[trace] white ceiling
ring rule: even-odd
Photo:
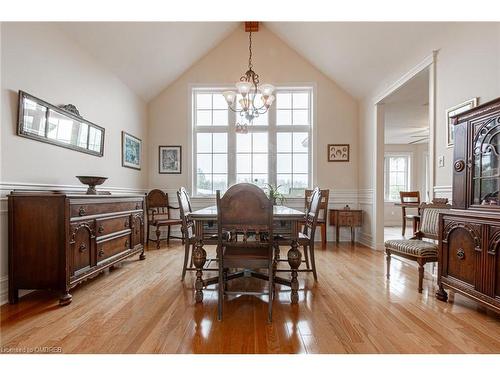
[[[361,98],[373,92],[378,84],[406,64],[414,65],[431,53],[438,35],[451,27],[449,23],[434,23],[418,22],[400,23],[326,22],[264,22],[266,26],[321,71],[355,97]],[[204,22],[200,23],[174,22],[68,22],[58,24],[68,35],[113,72],[135,92],[147,101],[153,98],[211,49],[239,26],[237,22]]]
[[[429,134],[429,74],[427,69],[417,75],[389,96],[383,100],[385,121],[384,126],[385,131],[384,134],[386,144],[408,144],[412,142],[417,142]],[[423,140],[418,143],[427,143],[429,140]]]
[[[151,100],[176,79],[200,58],[219,43],[237,27],[239,23],[221,22],[199,22],[195,23],[185,22],[65,22],[58,24],[68,35],[115,74],[131,89],[146,101]]]

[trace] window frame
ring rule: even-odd
[[[227,133],[228,177],[228,187],[236,183],[236,133],[234,129],[234,125],[237,119],[237,114],[229,110],[227,126],[196,126],[196,93],[211,93],[234,89],[229,85],[198,85],[189,85],[188,95],[189,99],[189,115],[188,138],[189,142],[188,149],[188,169],[190,189],[193,197],[214,197],[216,194],[200,194],[197,190],[197,173],[195,169],[197,164],[196,156],[197,146],[197,134],[205,132],[214,133]],[[275,100],[268,113],[268,125],[251,125],[251,132],[267,132],[269,141],[268,154],[268,182],[275,185],[277,180],[276,161],[277,157],[276,142],[278,132],[304,132],[309,134],[308,139],[309,156],[308,161],[308,183],[306,188],[311,188],[315,182],[316,158],[315,154],[316,130],[315,124],[316,112],[314,103],[315,99],[316,87],[314,83],[299,84],[276,86],[276,92],[288,92],[307,91],[309,95],[309,125],[276,125],[277,104]],[[287,197],[294,198],[294,194]]]
[[[384,201],[389,203],[398,202],[401,200],[399,199],[391,199],[390,194],[390,170],[389,170],[391,158],[402,157],[407,160],[406,165],[406,174],[405,178],[406,184],[406,191],[409,191],[411,189],[412,177],[411,179],[412,169],[412,163],[413,153],[401,151],[402,152],[385,152],[384,155]]]

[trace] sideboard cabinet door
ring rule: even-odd
[[[71,265],[71,275],[77,275],[90,269],[93,264],[94,243],[93,238],[94,238],[93,231],[94,233],[93,223],[85,222],[83,223],[75,224],[71,226],[71,234],[72,232],[70,243],[71,251],[70,249]]]
[[[481,254],[475,250],[475,241],[469,231],[461,227],[458,227],[449,233],[447,249],[447,274],[452,277],[468,284],[472,286],[476,286],[476,273],[475,266]]]

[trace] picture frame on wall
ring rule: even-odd
[[[447,125],[446,133],[446,137],[447,147],[453,147],[454,143],[454,127],[451,121],[451,117],[457,115],[475,107],[478,105],[478,96],[459,104],[447,109],[446,112],[446,127]]]
[[[159,174],[181,174],[182,170],[182,146],[178,145],[166,145],[162,146],[159,146]]]
[[[122,130],[122,166],[125,167],[140,170],[141,168],[142,142],[142,140]]]
[[[349,162],[350,156],[350,145],[348,144],[328,144],[327,148],[328,156],[328,162]]]

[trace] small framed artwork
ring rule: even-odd
[[[328,162],[349,162],[350,146],[349,144],[329,144],[328,147]]]
[[[127,133],[122,130],[122,166],[139,170],[141,169],[141,162],[142,142],[140,139]]]
[[[159,146],[159,174],[181,174],[182,168],[182,148],[179,144],[179,146]]]
[[[477,106],[478,102],[478,98],[476,97],[471,99],[450,108],[446,110],[446,118],[447,134],[446,139],[447,143],[447,147],[453,147],[454,143],[454,127],[451,121],[451,117],[459,114],[464,112]]]

